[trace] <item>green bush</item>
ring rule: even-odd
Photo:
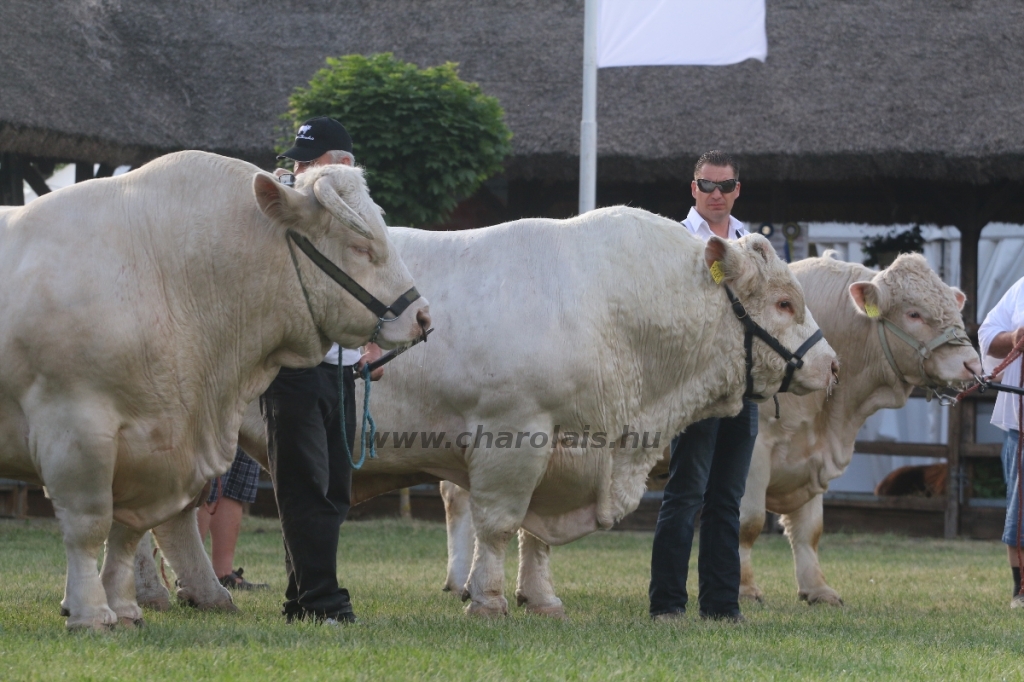
[[[327,66],[316,73],[306,88],[298,88],[289,100],[290,108],[286,116],[296,127],[311,117],[327,115],[341,122],[352,135],[355,160],[367,169],[367,181],[375,201],[385,209],[388,224],[422,226],[444,220],[461,200],[473,194],[484,180],[502,169],[502,161],[511,151],[511,132],[503,121],[504,113],[496,99],[484,94],[478,85],[460,80],[454,62],[423,69],[395,58],[391,52],[369,56],[353,55],[326,59]],[[292,138],[282,140],[283,148],[291,145]]]

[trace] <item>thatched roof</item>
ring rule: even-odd
[[[158,154],[182,148],[208,149],[270,166],[289,92],[306,82],[327,56],[388,51],[424,66],[449,60],[461,63],[461,75],[500,99],[515,137],[509,179],[576,179],[581,98],[583,0],[354,0],[347,2],[219,0],[71,0],[4,0],[0,16],[0,150],[56,158],[136,164]],[[745,178],[802,181],[845,181],[879,177],[977,183],[1024,180],[1024,4],[1017,0],[767,0],[769,59],[726,67],[644,67],[605,69],[599,75],[599,153],[602,180],[640,182],[687,178],[697,154],[709,148],[725,148],[745,160]]]

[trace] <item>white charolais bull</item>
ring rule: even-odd
[[[305,174],[294,191],[249,163],[200,152],[183,152],[163,157],[131,173],[66,188],[0,217],[0,475],[45,485],[58,517],[68,558],[67,585],[62,605],[69,628],[101,628],[142,618],[135,597],[132,556],[143,531],[164,523],[156,534],[169,561],[200,603],[230,602],[230,596],[211,580],[212,569],[199,544],[191,503],[209,479],[229,469],[244,408],[265,390],[281,366],[315,366],[334,340],[352,347],[368,340],[378,327],[379,319],[296,249],[291,255],[287,234],[303,237],[379,299],[390,303],[412,288],[412,278],[390,241],[379,209],[370,199],[360,170],[339,165]],[[421,298],[381,330],[377,340],[384,347],[406,345],[423,333],[421,326],[429,323],[426,301]],[[95,562],[105,539],[106,550],[101,574]]]
[[[355,479],[357,488],[374,485],[367,479],[425,472],[468,490],[475,540],[471,567],[452,587],[469,599],[469,614],[506,614],[503,564],[506,542],[522,526],[522,544],[535,557],[521,567],[517,598],[534,612],[562,615],[562,604],[549,588],[548,548],[613,525],[638,506],[648,472],[664,448],[662,441],[698,419],[738,413],[746,381],[743,328],[710,269],[719,269],[753,318],[792,350],[818,330],[811,316],[805,313],[802,290],[765,238],[751,235],[733,244],[716,238],[705,244],[669,220],[638,210],[619,207],[595,211],[567,221],[527,220],[473,231],[441,234],[396,229],[395,239],[412,272],[438,292],[433,314],[444,334],[395,364],[374,397],[378,428],[394,432],[445,433],[444,441],[430,448],[420,436],[412,447],[395,447],[393,437]],[[801,393],[828,387],[833,377],[835,354],[823,341],[810,349],[791,389]],[[760,341],[754,341],[754,392],[769,396],[778,389],[785,373],[785,361]]]
[[[856,435],[866,419],[880,409],[903,407],[914,387],[945,388],[971,380],[973,374],[981,374],[980,358],[967,338],[960,312],[966,297],[959,290],[943,283],[920,255],[903,255],[882,272],[836,260],[828,253],[823,257],[804,260],[790,266],[806,291],[806,302],[843,364],[842,381],[830,395],[780,396],[780,418],[776,419],[774,406],[761,406],[759,432],[741,506],[741,597],[761,600],[763,595],[754,578],[750,551],[763,526],[766,509],[779,514],[793,550],[799,598],[812,603],[842,604],[839,594],[826,583],[818,561],[817,548],[823,525],[823,498],[830,481],[841,475],[851,461]],[[878,332],[883,332],[888,353]]]
[[[432,314],[440,331],[395,362],[373,390],[372,405],[378,428],[379,455],[353,476],[353,502],[421,480],[449,480],[467,488],[475,530],[455,590],[471,599],[470,614],[506,614],[503,574],[504,546],[520,526],[535,558],[520,573],[518,598],[530,611],[560,616],[563,611],[548,579],[548,548],[611,526],[638,505],[648,473],[670,436],[697,419],[738,413],[746,381],[743,327],[709,269],[713,264],[756,321],[790,349],[796,349],[818,329],[804,307],[802,289],[763,236],[749,236],[733,244],[714,237],[706,245],[672,221],[635,209],[615,206],[565,221],[530,219],[482,229],[448,233],[392,228],[392,238],[420,285],[433,292]],[[836,355],[821,341],[808,351],[790,389],[802,393],[831,385]],[[753,342],[754,391],[769,397],[784,379],[785,361],[761,342]],[[251,408],[239,442],[257,459],[266,459],[257,416]]]

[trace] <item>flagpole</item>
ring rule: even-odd
[[[596,103],[597,99],[597,39],[599,0],[585,0],[582,119],[580,130],[580,165],[579,214],[595,209],[596,204],[597,141]]]

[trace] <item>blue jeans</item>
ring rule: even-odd
[[[739,616],[738,594],[740,581],[739,540],[739,510],[758,427],[757,404],[745,400],[742,411],[736,417],[707,419],[693,424],[673,440],[669,476],[654,536],[649,593],[651,616],[667,613],[685,612],[688,600],[686,586],[696,515],[701,512],[698,565],[699,579],[699,602],[701,615],[712,617]]]
[[[1004,476],[1007,488],[1007,508],[1002,539],[1003,543],[1013,547],[1017,547],[1018,519],[1020,500],[1018,493],[1018,470],[1017,455],[1019,432],[1015,430],[1010,430],[1006,432],[1001,454]]]

